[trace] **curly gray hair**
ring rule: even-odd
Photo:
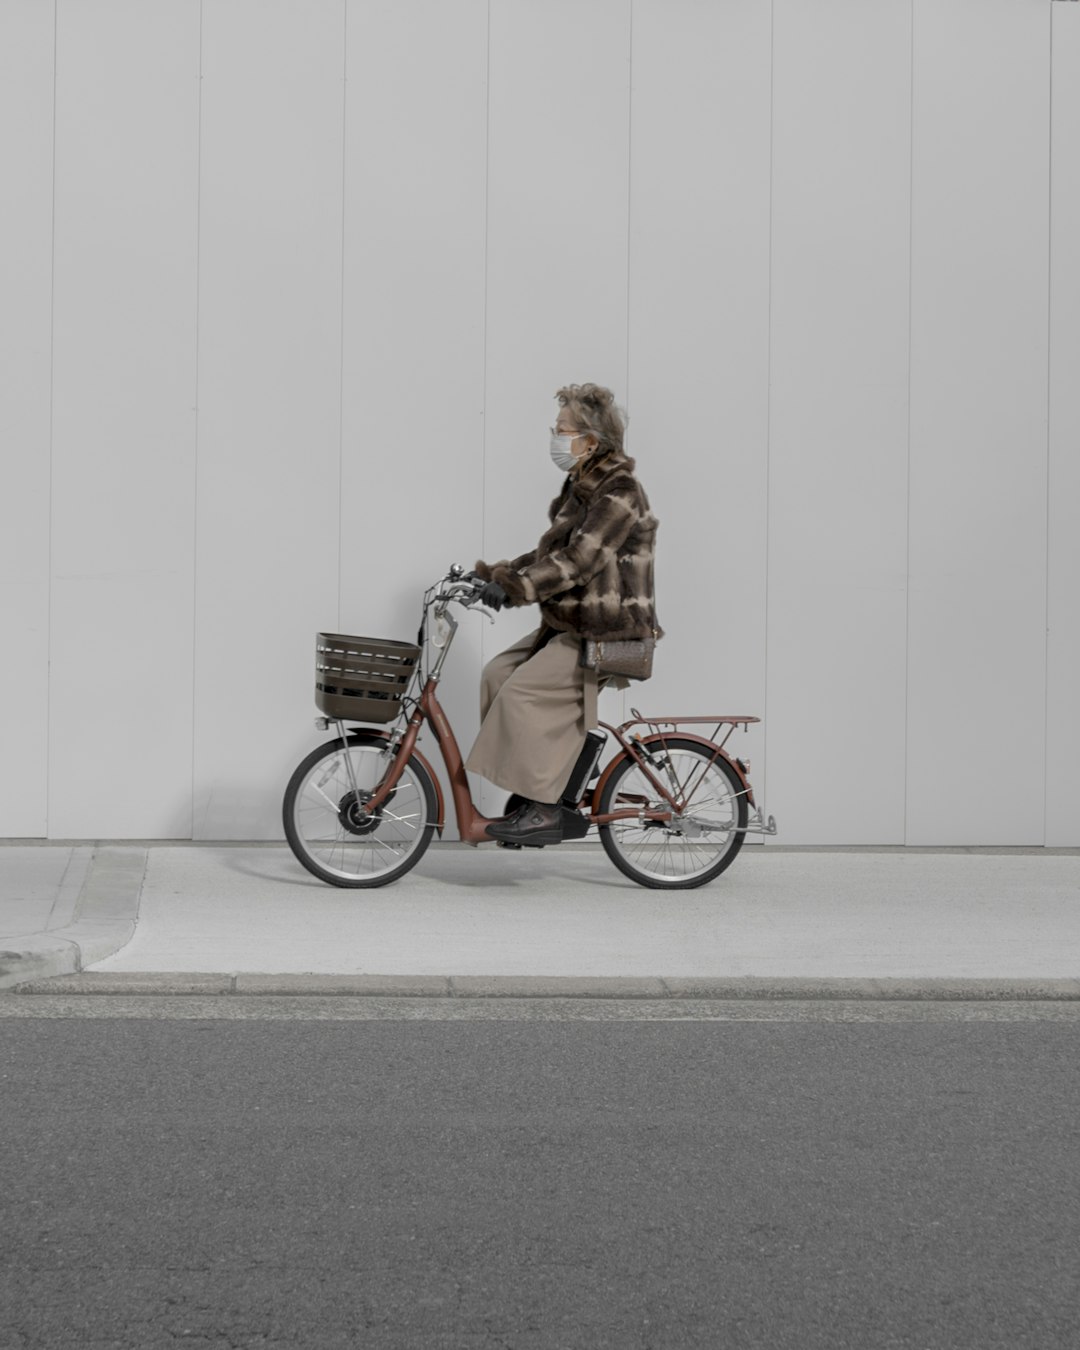
[[[594,436],[598,442],[598,451],[623,451],[625,429],[628,419],[624,411],[618,407],[611,390],[593,383],[573,384],[559,389],[555,396],[561,406],[569,411],[577,428]]]

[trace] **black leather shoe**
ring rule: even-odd
[[[561,807],[557,804],[550,805],[536,802],[528,802],[504,820],[493,822],[486,827],[486,834],[500,842],[524,846],[539,847],[562,842]]]

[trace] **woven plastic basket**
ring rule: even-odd
[[[403,642],[319,632],[317,636],[316,661],[316,703],[322,714],[335,719],[366,722],[391,722],[401,712],[401,698],[407,689],[420,654],[420,646]]]

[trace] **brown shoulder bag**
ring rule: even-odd
[[[645,680],[651,677],[656,640],[655,636],[642,639],[610,640],[586,638],[582,639],[581,666],[596,670],[599,676],[620,676],[634,680]]]

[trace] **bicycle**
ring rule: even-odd
[[[490,822],[474,805],[457,740],[436,695],[439,679],[459,625],[450,608],[453,604],[494,617],[478,605],[479,585],[457,564],[425,592],[416,644],[319,633],[316,656],[317,728],[336,728],[337,738],[314,749],[294,770],[283,797],[284,834],[298,860],[311,874],[334,886],[354,888],[382,886],[400,878],[419,862],[437,829],[441,836],[447,820],[442,788],[429,760],[417,749],[416,740],[425,722],[432,728],[446,768],[461,841],[472,846],[497,843],[484,832]],[[758,717],[722,715],[646,718],[632,708],[633,718],[616,726],[601,721],[598,726],[618,743],[615,755],[597,775],[597,766],[608,735],[591,730],[562,798],[563,841],[584,838],[594,826],[613,865],[636,883],[654,889],[688,889],[712,881],[734,861],[748,833],[776,834],[775,818],[763,819],[749,780],[749,764],[724,749],[734,730],[759,722]],[[715,723],[711,738],[681,728]]]

